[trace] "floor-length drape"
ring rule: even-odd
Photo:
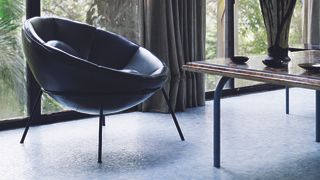
[[[303,28],[304,26],[303,32],[304,30],[303,36],[303,40],[305,44],[314,45],[320,45],[320,1],[318,0],[305,0],[304,3],[304,21]]]
[[[193,107],[203,105],[205,100],[204,95],[204,80],[203,75],[194,73],[184,72],[182,69],[182,65],[189,61],[203,60],[204,56],[205,27],[205,0],[144,0],[144,9],[143,13],[144,19],[144,46],[165,62],[170,70],[169,78],[165,86],[170,98],[170,102],[176,111],[183,111],[187,107]],[[161,93],[157,93],[147,101],[140,106],[142,111],[148,111],[167,112],[168,110]]]

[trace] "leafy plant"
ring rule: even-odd
[[[266,54],[267,46],[267,41],[265,28],[263,19],[260,8],[259,1],[257,0],[240,0],[239,3],[239,13],[238,18],[239,23],[238,36],[238,53],[247,55],[254,54]]]
[[[215,0],[207,0],[206,3],[206,41],[205,48],[206,46],[205,53],[206,53],[205,56],[206,59],[211,59],[216,57],[217,55],[217,13],[218,15],[217,9],[218,11],[217,5],[217,1]]]
[[[16,99],[20,104],[19,108],[18,106],[19,111],[23,111],[23,105],[25,101],[24,95],[25,83],[24,71],[25,67],[23,57],[23,55],[20,44],[20,27],[22,22],[23,10],[24,5],[22,0],[0,0],[0,80],[1,78],[0,90],[2,93],[10,90],[8,89],[14,90],[15,95],[17,96]]]
[[[92,0],[93,3],[91,5],[89,11],[87,11],[86,22],[100,28],[120,34],[133,41],[139,44],[142,42],[141,31],[140,31],[142,21],[141,18],[140,8],[142,8],[141,0]]]

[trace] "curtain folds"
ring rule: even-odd
[[[320,1],[318,0],[305,0],[304,3],[304,21],[303,25],[304,29],[302,30],[304,31],[303,36],[303,40],[305,44],[314,45],[320,45],[320,11],[319,13],[320,7]]]
[[[143,35],[144,46],[165,62],[170,70],[169,77],[167,82],[165,88],[169,95],[171,104],[176,111],[184,111],[186,107],[204,106],[205,100],[204,94],[205,92],[203,75],[195,73],[185,72],[182,69],[182,65],[190,61],[204,60],[205,28],[205,0],[144,0],[144,8],[143,12],[144,24],[144,37]],[[152,97],[140,106],[141,111],[167,112],[168,108],[162,95],[159,91]]]

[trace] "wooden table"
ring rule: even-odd
[[[241,65],[233,63],[229,58],[221,58],[203,61],[190,62],[183,66],[183,70],[216,75],[221,75],[222,77],[217,84],[214,95],[214,118],[213,116],[214,131],[213,135],[214,141],[214,167],[220,167],[220,101],[222,90],[227,81],[233,78],[238,78],[257,81],[265,82],[278,85],[282,85],[290,87],[298,87],[316,90],[316,142],[320,142],[320,72],[312,72],[306,71],[298,66],[299,63],[320,63],[320,51],[301,51],[299,52],[288,53],[292,60],[286,68],[279,69],[269,68],[265,66],[262,61],[266,56],[257,56],[251,57],[247,63]]]

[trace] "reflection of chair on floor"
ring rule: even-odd
[[[118,35],[98,29],[88,25],[64,19],[54,18],[45,18],[37,17],[28,20],[24,23],[23,32],[23,42],[24,52],[26,56],[27,62],[34,76],[42,89],[38,97],[37,102],[38,104],[43,91],[45,92],[61,104],[66,107],[79,112],[96,115],[100,115],[99,126],[99,139],[98,162],[101,162],[102,140],[102,127],[104,123],[104,115],[122,111],[130,108],[144,101],[158,90],[161,89],[166,101],[181,139],[184,140],[184,138],[165,91],[162,87],[166,80],[168,69],[162,62],[147,50],[129,41]],[[23,143],[33,116],[33,112],[28,121],[23,135],[21,141]]]

